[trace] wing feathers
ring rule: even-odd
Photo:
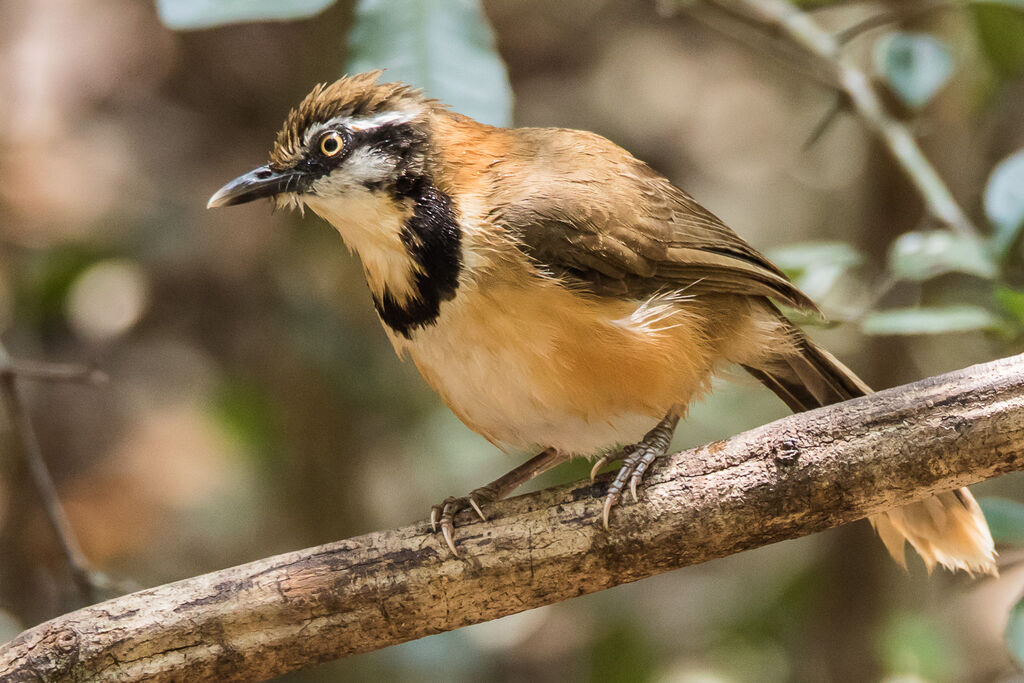
[[[686,288],[689,293],[726,293],[769,297],[798,308],[816,311],[815,305],[790,282],[782,272],[703,207],[650,168],[602,137],[577,131],[518,129],[513,154],[490,165],[496,180],[489,198],[494,209],[488,218],[510,235],[518,246],[548,272],[576,281],[599,295],[628,295],[643,298],[664,290]],[[532,177],[530,185],[509,183],[508,177]]]

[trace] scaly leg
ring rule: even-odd
[[[656,458],[666,454],[682,412],[681,407],[674,407],[652,430],[647,433],[639,443],[625,447],[621,452],[625,457],[617,476],[608,489],[603,508],[603,526],[608,530],[610,511],[619,500],[622,492],[628,482],[633,501],[637,500],[636,486],[641,482],[646,471]],[[610,461],[611,456],[604,456],[597,461],[591,471],[591,481],[596,475],[598,470]]]
[[[566,457],[552,448],[548,448],[521,465],[483,487],[477,488],[464,497],[448,497],[441,504],[432,506],[430,520],[433,531],[437,532],[438,522],[447,545],[455,556],[459,556],[453,540],[454,516],[462,510],[471,507],[484,522],[488,520],[481,508],[481,504],[495,502],[502,499],[521,485],[564,461]]]

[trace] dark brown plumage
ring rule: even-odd
[[[691,295],[718,293],[768,296],[797,308],[817,312],[817,306],[793,285],[781,271],[710,212],[649,167],[600,136],[564,129],[524,129],[517,131],[517,144],[530,150],[521,163],[514,157],[495,163],[494,174],[529,176],[530,184],[497,184],[489,199],[495,208],[489,216],[495,223],[513,232],[526,252],[553,273],[584,281],[597,295],[646,298],[660,291],[683,288]]]

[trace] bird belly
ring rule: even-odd
[[[707,386],[716,355],[700,322],[708,316],[682,297],[664,296],[641,302],[583,296],[553,282],[534,281],[528,284],[464,285],[454,299],[443,304],[437,323],[417,330],[408,339],[387,331],[399,355],[408,353],[430,385],[465,424],[502,448],[553,447],[569,454],[589,455],[615,445],[636,442],[675,405],[686,404]]]

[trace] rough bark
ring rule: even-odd
[[[951,373],[826,408],[789,417],[728,439],[670,456],[653,470],[637,504],[626,502],[615,510],[610,533],[600,528],[601,496],[608,480],[556,487],[493,506],[489,523],[475,522],[464,512],[456,538],[464,559],[454,558],[424,522],[273,557],[124,596],[59,617],[26,632],[0,649],[1,680],[254,680],[515,613],[766,544],[819,531],[945,490],[1024,468],[1024,355]]]

